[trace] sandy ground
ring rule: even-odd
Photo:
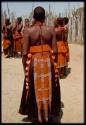
[[[61,119],[61,123],[83,123],[84,121],[84,48],[82,45],[70,44],[69,43],[70,51],[70,59],[69,68],[71,68],[71,72],[69,74],[65,79],[61,79],[60,81],[61,89],[61,99],[64,105],[64,108],[62,108],[63,114]],[[2,55],[2,70],[1,68],[2,74],[2,82],[1,86],[2,100],[2,108],[1,106],[2,112],[2,123],[28,123],[23,120],[23,119],[28,116],[20,115],[18,112],[19,107],[22,93],[23,86],[23,82],[24,76],[22,64],[21,58],[15,58],[5,59],[3,53]]]

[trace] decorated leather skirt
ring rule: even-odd
[[[3,39],[3,48],[4,50],[8,49],[11,43],[11,41],[6,39]]]
[[[17,32],[15,32],[14,37],[14,51],[17,52],[21,52],[22,46],[22,34]]]
[[[58,76],[56,79],[55,77],[55,73],[54,66],[51,62],[50,56],[50,52],[46,51],[44,51],[42,52],[33,52],[31,57],[29,53],[26,63],[26,70],[25,75],[24,86],[21,101],[19,112],[19,113],[23,114],[28,115],[28,118],[32,121],[40,121],[38,122],[48,121],[51,116],[53,116],[54,117],[59,115],[60,111],[61,104],[60,89],[59,81]],[[31,52],[34,51],[34,49],[31,49]],[[39,50],[39,46],[37,50],[37,51]],[[45,48],[44,45],[43,47]]]
[[[70,60],[70,56],[69,51],[68,40],[67,42],[66,40],[65,45],[67,49],[66,56],[66,61],[69,62]]]
[[[66,59],[67,49],[64,42],[62,41],[57,41],[58,55],[57,61],[58,67],[58,68],[62,68],[62,67],[66,66],[67,62]]]
[[[17,52],[21,52],[22,47],[21,40],[23,39],[20,38],[16,40],[14,40],[14,51]]]

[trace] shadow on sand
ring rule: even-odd
[[[70,67],[68,68],[67,66],[66,71],[64,76],[60,76],[60,79],[65,79],[71,72],[71,68]]]
[[[33,123],[27,118],[29,117],[26,117],[21,120],[24,122]]]
[[[66,75],[67,73],[67,77],[71,72],[71,68],[69,68],[71,67],[67,68]]]

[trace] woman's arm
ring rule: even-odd
[[[26,63],[28,50],[29,50],[29,34],[28,30],[25,30],[23,38],[23,42],[22,51],[22,61],[24,69],[25,72]]]
[[[55,56],[55,63],[57,60],[57,56],[58,52],[57,48],[57,44],[56,41],[57,43],[56,38],[56,33],[54,29],[53,29],[52,42],[52,46],[53,52]]]

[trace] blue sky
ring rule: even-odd
[[[84,6],[84,2],[7,2],[2,2],[1,5],[2,9],[7,11],[7,3],[8,3],[8,4],[10,11],[11,13],[11,11],[16,12],[16,16],[20,16],[29,15],[29,13],[30,13],[32,9],[32,5],[33,5],[33,9],[37,6],[41,6],[45,8],[45,10],[49,11],[49,3],[51,6],[51,11],[55,14],[59,14],[59,12],[62,13],[66,12],[64,11],[69,11],[70,8],[70,10],[74,8],[74,7],[77,8]]]

